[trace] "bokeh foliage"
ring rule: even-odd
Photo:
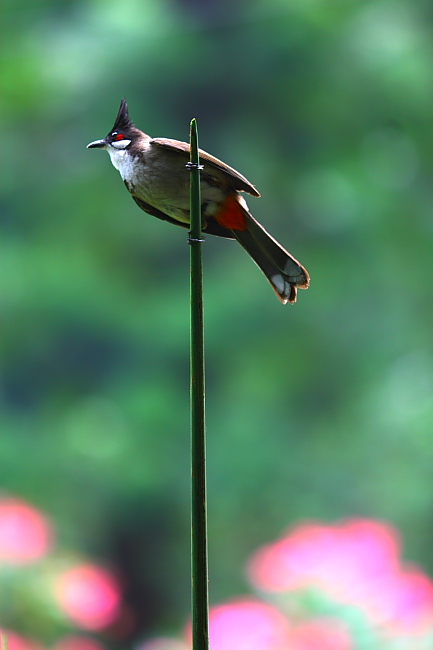
[[[152,135],[187,139],[190,117],[198,118],[201,146],[244,173],[261,191],[263,199],[248,201],[254,214],[308,268],[313,282],[294,307],[283,307],[237,244],[208,237],[205,246],[209,508],[211,599],[214,603],[246,589],[242,571],[247,554],[291,523],[310,518],[330,520],[353,514],[388,519],[401,529],[410,558],[433,572],[431,547],[433,488],[432,244],[433,98],[433,14],[428,1],[392,0],[85,0],[75,1],[4,2],[1,47],[1,266],[2,272],[1,489],[29,500],[53,518],[62,544],[94,555],[116,567],[123,577],[126,599],[141,616],[134,635],[179,626],[189,612],[188,248],[185,233],[138,211],[105,154],[84,149],[87,142],[105,136],[125,95],[135,124]]]

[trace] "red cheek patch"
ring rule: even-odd
[[[216,221],[222,226],[231,230],[238,230],[242,231],[247,229],[247,222],[242,208],[235,196],[231,194],[224,201],[219,212],[215,216]]]
[[[115,137],[115,141],[119,141],[124,139],[124,135],[120,133]]]

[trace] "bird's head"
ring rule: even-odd
[[[141,133],[129,118],[128,107],[125,99],[123,98],[113,127],[104,139],[94,141],[88,144],[86,148],[99,148],[108,150],[109,153],[115,153],[115,151],[123,150],[127,149],[137,136]]]

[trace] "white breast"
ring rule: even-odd
[[[134,183],[135,175],[135,165],[137,158],[130,155],[129,151],[123,148],[118,148],[110,144],[107,148],[112,164],[120,173],[123,180]]]

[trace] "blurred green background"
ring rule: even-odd
[[[107,135],[124,95],[136,125],[151,135],[187,139],[190,118],[197,117],[201,146],[237,169],[259,188],[261,200],[248,199],[252,212],[310,271],[311,286],[294,307],[279,304],[265,279],[236,243],[208,237],[205,246],[210,584],[211,603],[248,591],[243,572],[249,553],[293,523],[312,518],[328,521],[352,515],[382,518],[400,527],[407,557],[433,574],[433,359],[432,340],[433,8],[426,0],[286,0],[4,0],[2,11],[0,125],[2,149],[1,198],[1,490],[29,501],[53,519],[60,546],[86,554],[118,571],[130,611],[139,613],[125,643],[159,632],[180,629],[189,614],[189,253],[185,232],[142,213],[130,198],[106,153],[85,150],[87,142]]]

